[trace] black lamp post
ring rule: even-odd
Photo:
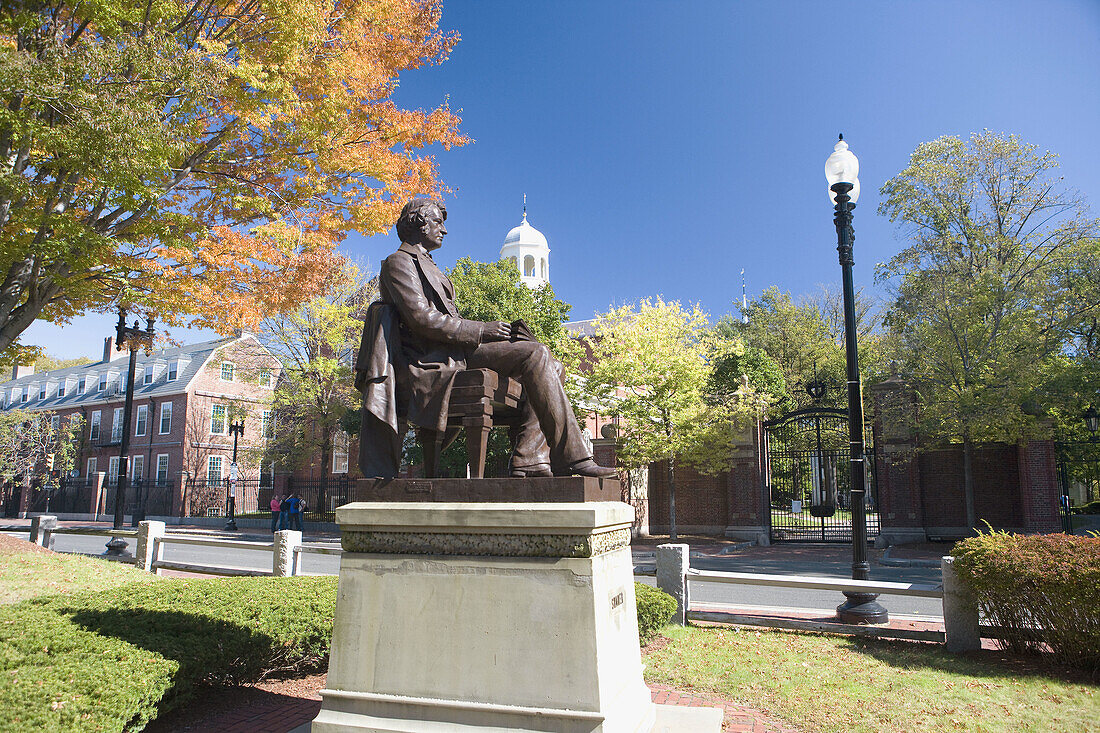
[[[852,275],[854,232],[852,225],[852,212],[859,195],[858,161],[841,136],[825,165],[825,172],[835,209],[834,223],[837,232],[839,260],[842,266],[850,447],[850,501],[852,517],[853,547],[852,580],[869,580],[869,565],[867,551],[864,425],[856,333],[853,279]],[[861,624],[886,623],[889,617],[886,609],[877,602],[877,593],[844,592],[848,600],[837,608],[838,620],[844,623]]]
[[[1084,412],[1083,417],[1086,427],[1090,433],[1090,440],[1094,442],[1097,438],[1097,432],[1100,427],[1100,415],[1094,406],[1090,406]]]
[[[146,329],[141,329],[137,318],[131,328],[125,324],[126,312],[124,308],[120,308],[118,322],[116,328],[116,350],[122,350],[124,343],[129,349],[129,358],[119,455],[119,471],[114,506],[113,530],[122,530],[124,517],[129,440],[130,435],[137,350],[141,347],[151,345],[154,334],[154,319],[148,317]],[[107,543],[105,555],[128,556],[126,541],[120,537],[114,537]]]
[[[238,477],[237,451],[238,447],[238,438],[244,434],[244,424],[243,420],[231,422],[229,426],[229,432],[233,437],[233,453],[227,495],[226,509],[227,521],[224,529],[230,531],[239,530],[235,521],[235,490]]]

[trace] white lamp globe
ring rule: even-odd
[[[835,206],[836,200],[836,195],[832,188],[834,184],[841,182],[851,183],[853,187],[848,194],[853,204],[858,200],[860,189],[858,177],[859,165],[857,157],[849,149],[842,135],[834,147],[834,151],[828,158],[825,164],[825,173],[829,188],[829,198]]]

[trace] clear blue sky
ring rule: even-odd
[[[551,249],[551,281],[558,295],[574,305],[574,320],[650,295],[700,303],[715,316],[732,311],[740,296],[740,269],[745,268],[750,298],[771,284],[797,295],[840,280],[823,165],[840,131],[860,158],[862,195],[856,213],[856,283],[874,291],[873,267],[900,249],[897,229],[876,213],[879,185],[902,169],[917,143],[947,134],[965,135],[984,128],[1013,133],[1061,156],[1063,178],[1100,210],[1100,2],[1093,0],[769,2],[444,0],[443,26],[463,36],[446,63],[405,74],[395,100],[405,107],[431,107],[449,98],[474,144],[437,155],[441,177],[455,192],[448,200],[450,234],[437,258],[446,267],[465,254],[480,260],[496,259],[505,233],[520,221],[523,193],[528,194],[529,221],[547,236]],[[27,339],[60,356],[97,355],[113,325],[106,317],[85,319],[63,330],[36,326]],[[375,266],[398,245],[394,234],[366,238],[353,234],[346,243],[348,253]]]

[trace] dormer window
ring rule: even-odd
[[[87,377],[79,377],[77,388],[78,394],[84,395],[86,391],[86,385]]]
[[[66,395],[67,387],[67,380],[64,379],[59,382],[57,390],[57,397],[61,398]]]
[[[98,384],[97,391],[102,391],[106,390],[108,382],[108,373],[100,374]]]
[[[154,370],[153,365],[149,365],[144,369],[143,378],[143,384],[148,385],[152,384],[154,380]]]
[[[178,358],[169,362],[168,368],[167,381],[174,381],[178,378],[179,362]]]

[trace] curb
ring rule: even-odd
[[[882,557],[878,560],[876,564],[893,567],[917,567],[938,568],[942,566],[940,560],[908,558],[892,558],[888,556],[892,548],[888,548],[883,551]]]

